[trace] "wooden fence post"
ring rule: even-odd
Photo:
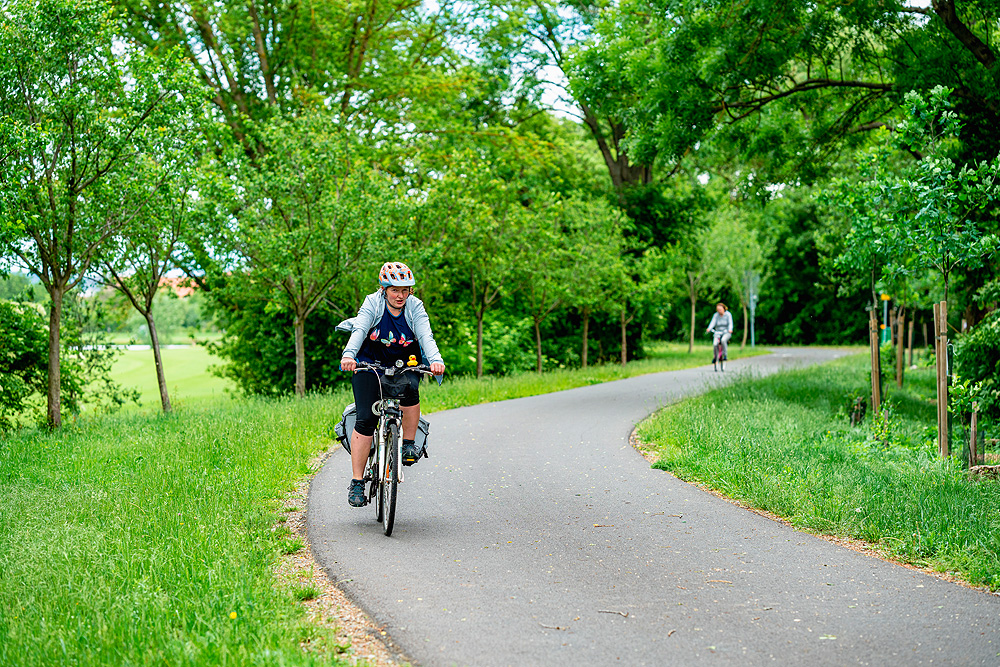
[[[870,339],[872,403],[873,419],[877,419],[880,414],[880,408],[881,396],[879,355],[880,333],[876,311],[873,309],[870,313],[869,329]]]
[[[970,421],[970,446],[969,450],[970,454],[969,463],[970,467],[974,466],[978,464],[977,442],[978,436],[978,402],[973,402],[972,411]]]
[[[897,328],[896,368],[896,380],[897,386],[901,388],[903,386],[904,372],[904,367],[905,345],[904,347],[905,317],[904,312],[901,308],[896,322]]]
[[[948,410],[948,389],[947,310],[947,302],[943,301],[934,305],[935,329],[935,351],[937,375],[937,406],[939,455],[946,458],[950,453],[948,434],[949,417]]]
[[[914,362],[913,343],[914,325],[914,321],[911,319],[908,325],[908,365],[912,367]]]

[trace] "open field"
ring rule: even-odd
[[[232,388],[232,382],[209,373],[209,366],[223,363],[220,359],[211,355],[203,346],[186,346],[161,349],[165,375],[172,403],[178,407],[227,396],[226,390]],[[133,387],[140,390],[142,407],[159,407],[159,396],[152,350],[142,350],[124,350],[116,360],[113,370],[114,379],[126,387]]]

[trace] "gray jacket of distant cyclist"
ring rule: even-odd
[[[711,321],[707,329],[718,335],[723,335],[726,333],[731,333],[734,328],[733,319],[731,313],[727,310],[724,315],[720,316],[718,312],[714,313]]]
[[[342,331],[350,327],[351,335],[341,356],[354,359],[371,330],[381,321],[386,308],[386,300],[382,289],[367,295],[356,317],[344,321],[337,328]],[[423,363],[428,365],[437,362],[444,363],[434,338],[427,313],[421,300],[411,294],[405,302],[403,313],[407,324],[413,332],[423,357]]]

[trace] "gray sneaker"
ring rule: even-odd
[[[352,480],[349,486],[349,504],[354,507],[361,507],[365,505],[367,501],[365,495],[365,486],[363,480],[352,479]]]

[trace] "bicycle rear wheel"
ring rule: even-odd
[[[386,430],[383,446],[385,467],[381,479],[382,522],[385,536],[390,536],[393,529],[398,488],[397,465],[397,459],[399,448],[399,439],[398,424],[391,422]]]
[[[372,481],[372,499],[374,507],[376,522],[383,522],[382,488],[383,490],[382,479],[384,476],[384,457],[383,438],[381,434],[381,429],[376,429],[374,444],[374,462],[371,469]]]

